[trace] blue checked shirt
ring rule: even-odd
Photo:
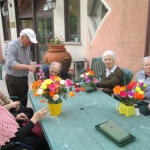
[[[31,61],[30,52],[30,47],[23,47],[21,42],[19,38],[16,40],[12,41],[7,44],[5,49],[6,65],[6,73],[13,76],[18,77],[20,77],[27,76],[29,72],[28,70],[16,70],[12,68],[18,63],[21,64],[24,64],[29,65]]]

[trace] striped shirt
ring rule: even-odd
[[[6,73],[8,74],[16,77],[20,77],[27,76],[29,72],[28,70],[16,70],[12,68],[18,63],[21,64],[24,64],[29,65],[31,61],[30,52],[30,47],[23,47],[21,42],[19,38],[16,40],[12,41],[7,44],[5,50],[6,66]]]

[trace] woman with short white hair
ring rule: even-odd
[[[123,74],[122,70],[118,67],[116,66],[115,61],[115,53],[113,51],[109,50],[107,51],[105,51],[102,57],[102,59],[106,67],[106,70],[103,72],[101,81],[96,84],[97,88],[98,87],[103,89],[101,90],[109,95],[112,95],[113,93],[113,88],[118,85],[123,85]]]
[[[145,84],[146,82],[147,86],[147,87],[144,92],[144,101],[143,99],[140,105],[139,104],[139,109],[140,113],[146,116],[150,115],[150,103],[149,105],[150,101],[150,56],[146,56],[148,57],[144,57],[143,62],[143,69],[136,74],[136,78],[137,82],[139,80],[143,80]]]

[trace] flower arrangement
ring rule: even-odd
[[[147,85],[148,84],[145,84],[143,80],[139,80],[138,82],[133,81],[131,82],[126,86],[116,86],[113,90],[114,94],[118,99],[121,103],[122,102],[127,105],[131,105],[139,103],[144,99],[144,90],[146,89]]]
[[[56,38],[50,40],[49,45],[51,46],[62,45],[63,44],[63,40],[62,36],[58,37],[54,37]]]
[[[91,92],[96,90],[96,87],[95,86],[98,81],[99,80],[95,78],[94,75],[95,74],[94,71],[93,72],[90,68],[88,69],[84,72],[84,73],[80,75],[80,83],[79,83],[81,87],[84,87],[86,92]]]
[[[42,69],[42,65],[38,64],[36,65],[36,69],[34,73],[36,77],[35,76],[36,80],[40,79],[38,80],[44,80],[45,78],[45,77],[44,73]]]
[[[72,84],[71,80],[67,79],[68,80],[60,80],[62,79],[58,76],[50,76],[50,79],[42,80],[44,81],[38,80],[33,82],[32,87],[33,93],[34,91],[34,96],[42,96],[46,98],[47,100],[48,98],[48,103],[57,104],[62,102],[62,98],[63,99],[67,100],[69,97],[74,96],[74,92],[72,90]]]

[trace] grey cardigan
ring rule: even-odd
[[[140,80],[144,80],[144,84],[145,82],[147,84],[147,88],[145,90],[144,97],[145,97],[143,101],[150,103],[150,77],[149,75],[146,79],[145,76],[145,72],[143,69],[137,73],[136,76],[136,81]]]

